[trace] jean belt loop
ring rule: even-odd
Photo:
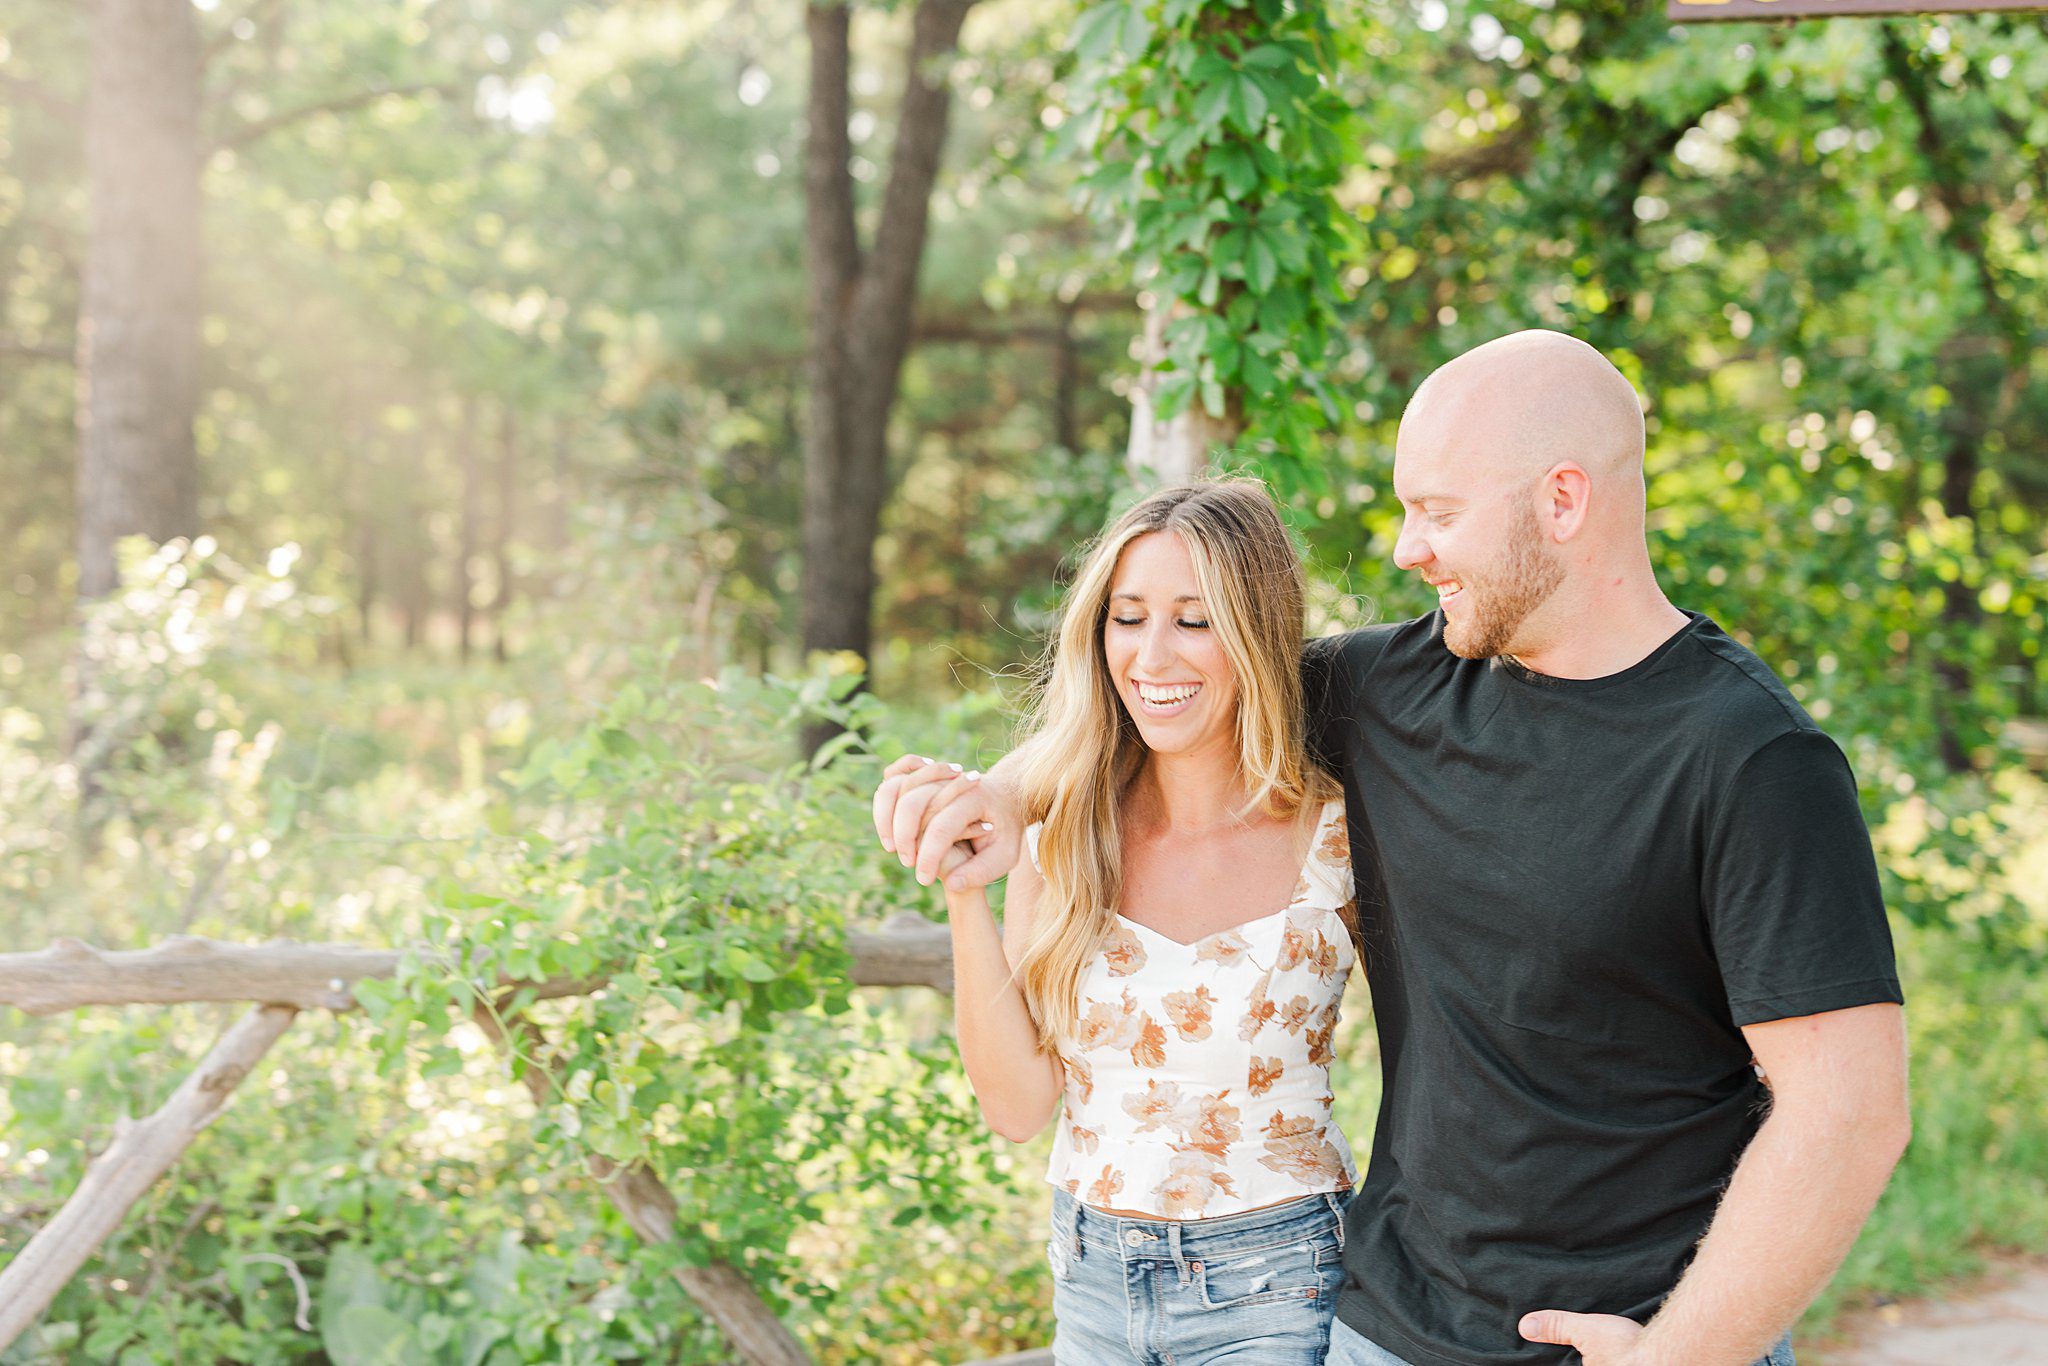
[[[1334,1217],[1336,1238],[1340,1253],[1344,1250],[1345,1244],[1344,1215],[1346,1205],[1336,1192],[1325,1193],[1325,1199]]]
[[[1191,1270],[1181,1245],[1182,1222],[1178,1220],[1170,1220],[1166,1225],[1170,1252],[1177,1267],[1180,1286],[1185,1287],[1191,1282]]]

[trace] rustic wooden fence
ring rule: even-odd
[[[94,1006],[204,1002],[249,1004],[251,1009],[227,1029],[168,1100],[143,1119],[117,1117],[111,1143],[90,1161],[75,1192],[0,1273],[0,1353],[30,1326],[207,1124],[219,1115],[232,1093],[302,1010],[353,1011],[357,982],[392,975],[402,958],[400,951],[279,941],[250,946],[179,935],[142,950],[107,951],[67,937],[33,953],[0,954],[0,1002],[39,1016]],[[676,1280],[750,1366],[813,1366],[812,1358],[736,1268],[718,1263],[675,1270]],[[855,984],[953,989],[948,929],[906,912],[874,930],[849,934]],[[481,984],[473,1019],[500,1049],[515,1045],[531,1059],[523,1078],[538,1104],[562,1092],[561,1067],[536,1021],[509,1008],[517,990],[542,1001],[586,994],[606,985],[606,975]],[[676,1200],[655,1173],[638,1164],[622,1167],[592,1153],[586,1168],[642,1241],[673,1242],[680,1214]],[[1010,1366],[1048,1363],[1049,1352],[1003,1359]]]

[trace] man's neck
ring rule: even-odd
[[[1592,680],[1620,673],[1643,660],[1690,622],[1690,617],[1668,601],[1653,583],[1643,592],[1586,603],[1541,634],[1537,642],[1526,648],[1511,646],[1509,656],[1529,671],[1559,679]]]

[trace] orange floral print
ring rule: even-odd
[[[1307,1185],[1318,1185],[1334,1179],[1339,1181],[1346,1175],[1342,1155],[1328,1140],[1325,1127],[1309,1116],[1291,1117],[1277,1111],[1261,1131],[1267,1136],[1265,1146],[1268,1154],[1260,1164]]]
[[[1264,1095],[1284,1073],[1284,1064],[1280,1058],[1255,1056],[1250,1059],[1249,1090],[1253,1096]]]
[[[1339,868],[1348,869],[1350,865],[1350,844],[1347,824],[1342,821],[1331,821],[1325,831],[1316,851],[1326,863]]]
[[[1161,1211],[1167,1218],[1184,1218],[1199,1214],[1218,1192],[1235,1197],[1236,1192],[1232,1176],[1219,1165],[1201,1153],[1181,1152],[1172,1159],[1167,1177],[1152,1189]]]
[[[1077,1041],[1081,1050],[1088,1051],[1112,1045],[1122,1016],[1112,1004],[1098,1000],[1089,1002],[1077,1025]]]
[[[1186,1102],[1178,1083],[1148,1081],[1144,1093],[1126,1095],[1121,1103],[1125,1113],[1138,1121],[1136,1132],[1143,1133],[1163,1128],[1172,1123],[1176,1114]]]
[[[1316,1013],[1314,1021],[1307,1030],[1305,1036],[1311,1065],[1326,1066],[1335,1061],[1333,1040],[1340,1013],[1340,1004],[1332,1000]]]
[[[1254,1040],[1266,1022],[1274,1017],[1277,1008],[1266,998],[1273,973],[1268,969],[1253,985],[1249,994],[1246,1013],[1242,1020],[1238,1036],[1241,1041],[1249,1042]]]
[[[1130,990],[1125,987],[1116,1006],[1100,1000],[1091,1001],[1078,1024],[1079,1043],[1082,1050],[1110,1049],[1129,1050],[1135,1064],[1142,1067],[1160,1067],[1164,1061],[1165,1030],[1140,1009]]]
[[[1167,993],[1163,999],[1169,1021],[1183,1040],[1191,1042],[1207,1039],[1212,1033],[1210,1022],[1215,998],[1206,985],[1196,987],[1194,992]]]
[[[1165,1030],[1147,1015],[1140,1015],[1142,1023],[1138,1040],[1131,1046],[1131,1053],[1134,1063],[1141,1067],[1156,1068],[1163,1065],[1166,1037]]]
[[[1124,1177],[1110,1164],[1105,1164],[1100,1174],[1089,1187],[1087,1201],[1098,1206],[1112,1205],[1115,1197],[1124,1189]]]
[[[1280,955],[1276,965],[1278,971],[1289,971],[1299,966],[1308,958],[1310,953],[1308,939],[1299,926],[1290,922],[1282,937]]]
[[[1233,966],[1250,951],[1250,944],[1240,932],[1233,929],[1212,936],[1202,941],[1197,953],[1197,961],[1214,962],[1225,967]]]
[[[1091,1155],[1097,1151],[1100,1145],[1100,1131],[1088,1129],[1077,1124],[1070,1124],[1070,1139],[1076,1152],[1085,1155]]]
[[[1131,975],[1145,966],[1147,958],[1142,942],[1134,933],[1120,924],[1110,934],[1103,955],[1112,976],[1122,977]]]
[[[1313,947],[1306,950],[1303,961],[1319,980],[1327,981],[1337,974],[1340,954],[1337,946],[1320,931],[1313,932]]]
[[[1308,998],[1298,994],[1290,1000],[1280,1013],[1279,1025],[1284,1031],[1290,1034],[1299,1033],[1304,1027],[1313,1008]]]
[[[1070,1080],[1070,1084],[1077,1093],[1081,1103],[1085,1104],[1092,1100],[1094,1088],[1093,1072],[1086,1060],[1077,1055],[1064,1060]]]
[[[1200,1097],[1196,1104],[1195,1122],[1191,1132],[1184,1131],[1184,1145],[1175,1145],[1182,1151],[1192,1150],[1207,1153],[1219,1162],[1224,1160],[1230,1147],[1241,1138],[1240,1110],[1226,1100],[1226,1092]]]

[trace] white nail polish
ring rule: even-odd
[[[947,765],[957,774],[963,771],[962,765],[955,763]]]

